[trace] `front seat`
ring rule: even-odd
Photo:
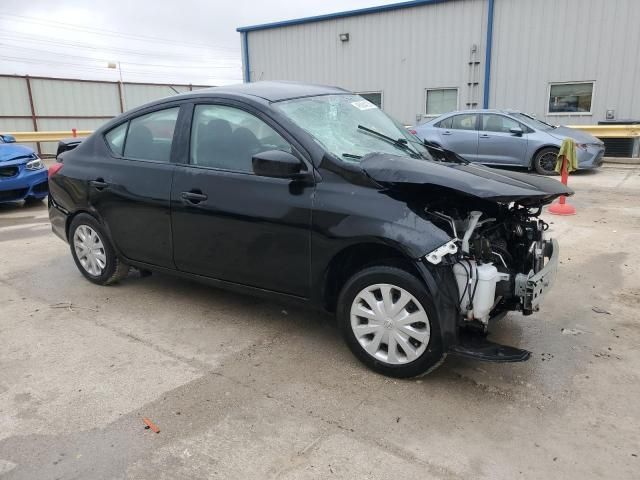
[[[221,119],[211,119],[198,133],[198,141],[193,162],[194,164],[198,165],[222,168],[231,168],[233,157],[231,150],[232,134],[232,128],[228,121]]]
[[[500,117],[493,115],[491,116],[490,116],[485,126],[485,130],[490,131],[499,132],[503,132],[505,131],[503,122],[501,117]]]
[[[235,152],[234,152],[238,169],[242,171],[253,172],[252,161],[252,157],[261,150],[262,145],[253,132],[247,128],[243,127],[238,127],[233,133],[232,138]]]

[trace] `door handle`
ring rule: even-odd
[[[491,138],[490,135],[485,134],[483,134],[479,136],[481,137],[479,138]]]
[[[443,134],[441,135],[450,135],[453,133],[449,131],[445,131],[441,133]]]
[[[198,190],[193,190],[195,191],[183,192],[181,193],[181,197],[185,203],[195,204],[199,204],[199,203],[208,199],[208,195],[204,194]]]
[[[108,187],[110,185],[101,178],[98,178],[98,179],[90,181],[89,183],[90,185],[98,190],[102,190]]]

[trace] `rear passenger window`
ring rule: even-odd
[[[475,130],[476,126],[476,114],[462,114],[451,117],[452,121],[451,129],[470,130]]]
[[[122,155],[124,147],[125,138],[127,130],[128,122],[126,122],[109,131],[105,136],[105,137],[110,148],[113,152],[119,155]]]
[[[126,137],[126,141],[124,151],[124,156],[128,158],[137,159],[152,160],[162,162],[169,162],[173,137],[179,110],[179,107],[172,108],[158,111],[132,119]]]
[[[252,163],[252,158],[255,154],[271,150],[279,150],[291,152],[291,147],[288,142],[266,123],[255,116],[238,108],[219,105],[196,105],[194,113],[191,133],[190,164],[240,172],[253,172]]]

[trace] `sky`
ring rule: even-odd
[[[242,81],[240,38],[237,27],[393,3],[389,1],[363,0],[268,0],[260,1],[238,0],[228,1],[206,0],[3,0],[0,15],[0,73],[85,79],[118,80],[121,73],[123,81],[204,85],[223,85]]]

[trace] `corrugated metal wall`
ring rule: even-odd
[[[294,80],[342,86],[353,91],[383,91],[383,109],[406,124],[415,122],[417,113],[425,113],[425,88],[455,87],[459,89],[458,109],[468,108],[467,102],[477,101],[482,108],[482,101],[488,0],[453,0],[448,2],[248,32],[251,80]],[[607,110],[614,110],[617,119],[640,119],[640,0],[495,0],[492,60],[489,107],[519,109],[555,124],[594,124],[605,119]],[[550,83],[595,81],[591,114],[547,115]],[[469,51],[474,43],[478,48],[477,94],[467,91]],[[342,43],[338,38],[339,33],[349,33],[350,41]]]
[[[119,83],[111,82],[89,81],[34,77],[0,76],[0,132],[25,131],[34,131],[34,120],[38,131],[79,130],[93,130],[111,118],[121,113]],[[131,109],[151,101],[204,86],[124,83],[123,92],[125,110]],[[40,153],[50,154],[55,152],[56,144],[41,142]],[[34,111],[32,115],[29,93],[30,85]]]
[[[491,93],[491,105],[500,108],[514,108],[533,113],[551,123],[558,124],[594,124],[605,119],[606,110],[613,109],[619,119],[640,118],[640,0],[495,0],[495,9]],[[547,115],[547,110],[550,82],[595,81],[592,102],[592,115]]]
[[[463,109],[467,101],[481,101],[482,89],[482,63],[476,79],[479,83],[474,94],[467,92],[471,46],[476,45],[480,60],[483,60],[487,9],[486,0],[457,0],[449,2],[299,25],[249,32],[249,61],[252,81],[263,80],[291,80],[336,85],[358,92],[383,91],[383,109],[406,124],[415,123],[417,114],[425,113],[426,88],[455,87],[459,89],[458,107]],[[339,33],[349,33],[349,42],[340,42]]]

